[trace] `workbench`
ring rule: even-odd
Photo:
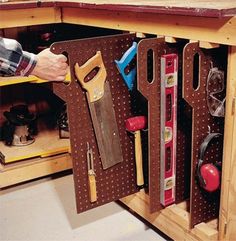
[[[193,229],[189,229],[189,214],[187,210],[188,201],[176,205],[172,205],[158,212],[150,214],[148,198],[144,191],[124,198],[120,200],[128,207],[174,240],[236,240],[236,209],[235,205],[236,197],[236,147],[234,143],[236,136],[236,106],[235,102],[236,92],[236,2],[232,0],[219,0],[215,2],[209,0],[193,1],[167,0],[163,1],[159,0],[140,1],[122,0],[116,2],[108,0],[82,0],[57,1],[47,0],[43,1],[16,1],[0,3],[0,30],[19,27],[47,24],[63,23],[112,29],[141,34],[150,34],[158,36],[165,36],[167,42],[171,42],[181,38],[194,42],[199,41],[199,45],[203,48],[212,48],[220,44],[228,46],[227,88],[226,99],[226,107],[224,137],[223,163],[220,208],[219,218],[210,222],[197,224]],[[71,168],[70,154],[64,154],[43,159],[37,158],[33,161],[27,160],[20,164],[16,163],[5,168],[1,166],[0,173],[1,187],[10,185]],[[15,78],[15,83],[28,81],[28,78]],[[7,82],[7,78],[1,78],[2,83]]]

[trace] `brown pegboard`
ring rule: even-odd
[[[69,63],[71,67],[71,83],[67,85],[65,84],[54,84],[54,92],[67,102],[71,147],[71,153],[73,161],[73,168],[77,208],[79,213],[87,210],[124,197],[138,191],[136,184],[134,153],[134,143],[126,131],[124,123],[126,119],[132,116],[130,95],[115,65],[114,59],[120,59],[125,52],[132,44],[136,35],[128,34],[107,37],[103,37],[70,41],[56,43],[51,46],[51,50],[55,53],[66,53],[69,59]],[[121,145],[123,156],[123,162],[105,170],[102,169],[102,165],[99,157],[99,153],[87,103],[85,92],[76,81],[73,68],[76,62],[81,66],[89,59],[95,55],[97,51],[101,51],[104,64],[107,71],[107,81],[109,81],[110,87],[112,94],[114,108],[119,131]],[[97,191],[98,201],[92,204],[89,200],[87,166],[86,154],[87,150],[87,141],[92,148],[94,157],[94,164],[96,176]]]
[[[188,43],[184,49],[183,58],[184,59],[183,66],[183,96],[184,98],[192,108],[192,155],[191,165],[192,163],[191,180],[190,209],[191,221],[190,225],[192,229],[197,224],[201,222],[207,221],[218,216],[219,208],[219,202],[220,192],[212,193],[211,194],[204,191],[198,184],[196,180],[196,168],[199,156],[199,149],[202,142],[207,135],[210,127],[210,132],[218,132],[223,133],[224,127],[224,118],[212,117],[208,110],[206,99],[207,99],[206,90],[207,77],[211,66],[218,65],[217,61],[220,55],[223,60],[224,58],[219,53],[217,58],[216,50],[207,50],[199,48],[199,43]],[[219,146],[223,146],[218,144],[218,149],[216,147],[208,151],[205,158],[206,162],[220,161],[222,157],[222,150]],[[196,77],[193,75],[197,73],[199,73],[198,86],[195,82]],[[199,58],[194,57],[199,54]],[[197,62],[199,62],[199,69],[198,67]],[[194,67],[194,61],[196,65]]]
[[[156,39],[145,39],[139,42],[138,46],[137,61],[137,85],[138,89],[147,100],[148,102],[148,145],[149,181],[149,185],[150,211],[154,212],[161,209],[162,207],[160,203],[160,75],[160,59],[162,54],[164,54],[165,43],[163,38]],[[152,81],[149,80],[150,71],[152,71]],[[150,56],[149,57],[148,51],[152,50],[153,56]],[[149,58],[151,57],[152,60],[149,64]]]
[[[183,49],[186,43],[187,42],[182,42],[180,46],[178,46],[179,59],[178,78],[178,91],[177,114],[177,134],[176,157],[176,203],[179,203],[187,199],[189,199],[190,195],[190,191],[191,161],[191,140],[192,132],[191,134],[192,126],[192,113],[191,108],[188,104],[183,98],[183,93],[182,89],[183,77],[182,71],[183,61]],[[188,206],[187,209],[189,212]]]
[[[191,108],[182,98],[182,78],[179,78],[178,85],[178,95],[177,118],[177,135],[176,158],[176,203],[179,203],[187,199],[189,199],[190,195],[190,190],[191,168],[191,140],[192,132],[191,134],[192,128],[192,113]],[[187,211],[189,211],[188,208],[187,206]]]
[[[143,39],[138,45],[138,89],[148,101],[148,125],[149,133],[148,131],[149,153],[149,187],[150,209],[153,212],[161,209],[162,207],[160,203],[160,185],[159,187],[160,179],[160,81],[161,57],[163,54],[174,53],[178,54],[179,60],[179,76],[181,79],[182,48],[183,50],[184,43],[172,44],[166,44],[164,38]],[[181,152],[177,152],[177,175],[176,183],[178,186],[176,194],[176,198],[180,203],[186,196],[185,184],[186,178],[186,170],[185,166],[186,156],[186,150],[181,150]],[[185,142],[186,138],[182,130],[177,138],[177,151]],[[178,110],[182,110],[183,106],[178,106]],[[178,120],[182,118],[179,116]]]

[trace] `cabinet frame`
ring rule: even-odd
[[[14,2],[10,9],[0,7],[0,29],[7,28],[33,25],[55,23],[66,23],[123,30],[127,31],[167,36],[186,39],[203,42],[229,45],[228,62],[226,106],[225,127],[225,133],[223,157],[223,170],[221,202],[219,221],[219,232],[215,235],[214,230],[204,224],[197,225],[191,230],[185,229],[187,212],[182,211],[184,208],[174,205],[165,209],[159,213],[150,215],[147,212],[148,200],[145,194],[141,193],[122,199],[123,203],[142,216],[155,226],[174,239],[203,240],[206,238],[210,240],[228,240],[234,238],[236,235],[235,225],[236,221],[236,210],[234,204],[235,197],[236,180],[233,178],[236,173],[235,167],[236,165],[235,145],[233,145],[236,135],[235,119],[236,105],[235,101],[236,95],[236,72],[234,67],[236,63],[236,17],[213,18],[200,16],[185,16],[153,13],[120,11],[96,8],[90,9],[84,9],[75,4],[73,7],[65,3],[60,6],[60,4],[48,4],[44,7],[31,6],[25,11],[26,3],[21,5]],[[177,223],[172,221],[171,212],[174,218],[179,217],[182,221]],[[169,230],[166,226],[175,225],[177,231]],[[8,172],[1,172],[0,176],[4,175],[8,175]],[[160,221],[162,216],[165,221],[164,224]],[[32,177],[27,177],[26,179],[32,179]],[[35,177],[44,175],[35,175]]]

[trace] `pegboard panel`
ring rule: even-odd
[[[224,118],[212,117],[209,112],[207,105],[207,100],[206,87],[208,74],[211,67],[220,65],[217,55],[224,59],[223,55],[217,54],[218,49],[207,50],[199,48],[198,43],[188,43],[184,49],[183,58],[183,96],[184,98],[192,108],[192,140],[191,157],[192,155],[191,164],[192,164],[191,171],[191,190],[190,201],[191,229],[195,225],[201,222],[207,221],[218,216],[219,208],[219,202],[220,192],[210,193],[205,192],[198,184],[196,180],[196,169],[198,161],[200,145],[208,134],[210,128],[210,132],[218,132],[223,133],[224,129]],[[215,143],[213,149],[209,148],[205,156],[205,162],[221,161],[222,155],[222,149],[220,143]]]
[[[184,43],[170,44],[165,43],[164,38],[152,38],[150,39],[145,39],[139,42],[138,47],[138,89],[148,101],[148,130],[149,128],[148,137],[148,145],[149,175],[149,186],[150,208],[151,212],[153,212],[161,209],[162,207],[160,203],[160,185],[159,187],[160,179],[160,103],[160,86],[161,82],[160,78],[161,62],[161,57],[163,54],[174,53],[178,54],[180,60],[179,63],[179,73],[181,73],[182,51]],[[179,174],[177,177],[177,186],[179,183],[183,184],[185,179],[185,173],[184,168],[186,157],[185,152],[179,152],[177,155],[177,171]],[[185,196],[185,185],[179,185],[176,195],[178,201],[182,201]],[[177,147],[180,148],[185,142],[185,135],[180,135],[178,139]],[[181,74],[178,75],[181,79]],[[182,109],[180,108],[178,105],[178,109]]]
[[[69,63],[71,67],[71,83],[67,84],[54,84],[54,92],[67,102],[71,147],[71,153],[73,161],[73,168],[77,208],[79,213],[104,204],[121,198],[134,193],[138,191],[136,183],[134,152],[134,145],[133,138],[129,135],[125,129],[125,120],[133,115],[131,105],[130,94],[127,88],[123,82],[122,78],[117,69],[114,60],[120,59],[127,49],[131,46],[136,36],[129,34],[87,39],[62,42],[56,43],[51,46],[51,50],[55,53],[66,53],[69,59]],[[73,68],[76,62],[81,66],[89,59],[95,55],[97,51],[101,51],[103,60],[107,73],[107,80],[110,85],[114,110],[118,127],[121,146],[123,157],[123,162],[116,165],[105,170],[102,167],[97,144],[87,102],[85,92],[76,80]],[[92,149],[94,158],[94,167],[96,175],[97,201],[93,203],[89,202],[87,161],[86,157],[87,149],[87,141]]]
[[[182,78],[179,78],[178,85],[178,94],[177,117],[177,134],[176,157],[176,203],[179,203],[187,199],[189,199],[190,195],[190,190],[191,168],[191,147],[192,125],[192,112],[191,108],[182,98]],[[181,73],[182,75],[182,70]]]
[[[190,106],[183,98],[183,93],[182,89],[183,83],[182,69],[183,63],[182,58],[183,60],[183,49],[186,43],[185,41],[178,47],[179,55],[178,81],[178,91],[177,114],[177,134],[176,157],[176,203],[179,203],[187,199],[189,199],[190,195],[190,190],[191,168],[191,147],[192,125],[192,110]]]

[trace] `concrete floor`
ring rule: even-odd
[[[147,226],[142,222],[120,206],[114,202],[86,212],[82,214],[76,214],[72,174],[54,179],[42,179],[3,190],[0,194],[0,239],[5,241],[12,240],[36,241],[37,240],[58,240],[97,241],[155,241],[166,240],[160,236],[152,229]]]

